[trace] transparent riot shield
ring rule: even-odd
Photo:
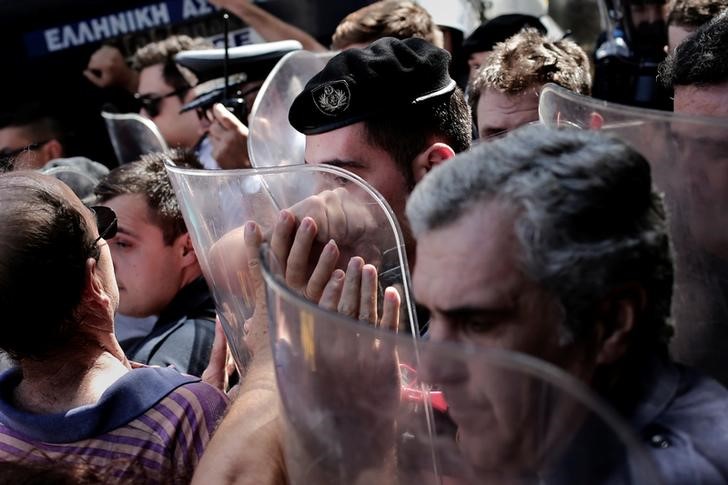
[[[672,343],[672,351],[677,360],[697,367],[728,385],[728,368],[724,365],[728,349],[728,119],[697,117],[624,106],[581,96],[551,84],[542,91],[539,109],[541,120],[549,126],[572,126],[584,129],[602,129],[626,142],[641,153],[650,163],[655,184],[665,195],[675,256],[676,284],[673,299],[673,317],[676,331]]]
[[[113,113],[102,111],[101,115],[104,119],[107,129],[118,163],[123,164],[138,160],[142,154],[164,151],[168,148],[163,138],[155,124],[149,120],[135,113]]]
[[[284,426],[283,437],[286,468],[291,484],[354,484],[631,484],[660,483],[652,458],[621,419],[582,384],[554,366],[522,354],[411,339],[325,310],[303,298],[285,283],[277,260],[264,246],[262,258],[267,289],[270,329]]]
[[[294,99],[303,89],[306,83],[323,68],[335,53],[316,54],[305,51],[298,51],[285,56],[270,73],[260,90],[249,117],[250,133],[248,140],[248,149],[252,167],[264,167],[304,163],[305,137],[291,126],[288,120],[288,113]]]
[[[243,369],[247,358],[247,350],[244,341],[244,322],[251,317],[255,308],[254,293],[251,283],[244,240],[244,226],[249,220],[258,223],[266,240],[270,239],[281,209],[287,209],[301,222],[304,216],[312,216],[317,223],[319,232],[311,250],[312,265],[306,269],[310,275],[314,264],[331,238],[336,242],[339,253],[337,266],[344,269],[352,256],[360,256],[378,268],[382,287],[397,285],[405,302],[402,316],[403,332],[419,335],[413,304],[409,297],[409,279],[403,238],[391,209],[381,197],[364,181],[347,171],[335,167],[303,165],[242,170],[209,171],[178,168],[169,164],[167,169],[174,188],[202,270],[215,299],[218,312],[238,365]]]

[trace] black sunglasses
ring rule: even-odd
[[[36,142],[13,150],[9,149],[4,149],[0,150],[0,164],[6,165],[11,165],[14,159],[19,155],[24,152],[29,151],[33,151],[39,149],[48,143],[51,140],[43,140],[45,141]]]
[[[165,95],[149,94],[142,94],[136,93],[134,96],[137,101],[140,105],[140,109],[144,109],[146,111],[150,118],[156,118],[160,113],[160,104],[163,99],[171,97],[184,95],[191,87],[181,87]]]
[[[105,206],[94,206],[89,208],[94,213],[99,234],[99,236],[94,240],[93,245],[95,246],[101,238],[110,239],[116,235],[118,228],[116,213],[110,208]]]

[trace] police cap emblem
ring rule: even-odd
[[[314,105],[324,114],[330,116],[335,116],[347,110],[350,104],[351,96],[350,90],[348,84],[345,80],[339,80],[330,82],[313,89],[311,93],[313,98]]]

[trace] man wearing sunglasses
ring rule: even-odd
[[[61,140],[61,130],[57,121],[42,111],[41,106],[33,104],[22,107],[10,116],[0,120],[0,172],[21,169],[38,169],[42,167],[49,161],[63,156],[64,149]]]
[[[139,83],[135,96],[140,106],[140,113],[155,123],[166,142],[171,147],[194,148],[200,140],[200,122],[195,112],[180,113],[182,106],[196,98],[192,88],[194,81],[193,77],[182,71],[174,61],[174,56],[180,52],[193,49],[205,49],[212,46],[203,39],[193,39],[187,36],[173,36],[162,41],[151,43],[141,48],[136,52],[132,61],[133,67],[139,71]]]

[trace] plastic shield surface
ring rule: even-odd
[[[266,167],[304,163],[305,137],[291,126],[288,120],[288,113],[294,99],[303,89],[306,83],[323,68],[335,53],[314,54],[306,51],[300,51],[289,54],[282,59],[270,73],[258,94],[249,119],[250,135],[248,141],[249,156],[253,167]]]
[[[174,188],[202,270],[215,299],[218,312],[238,365],[245,366],[247,351],[244,342],[244,322],[254,314],[254,293],[249,276],[243,229],[246,222],[255,221],[260,225],[265,239],[269,239],[281,209],[287,208],[300,222],[304,216],[312,216],[319,226],[319,238],[313,245],[310,261],[316,260],[329,239],[335,239],[340,255],[336,266],[345,268],[351,256],[360,256],[378,268],[382,287],[394,285],[400,288],[405,305],[401,320],[407,328],[403,330],[417,334],[418,330],[409,296],[409,283],[403,239],[390,208],[365,182],[349,172],[334,167],[304,165],[247,170],[214,171],[183,169],[168,165],[168,172]],[[313,263],[306,271],[311,275]]]
[[[621,139],[639,151],[650,163],[655,184],[665,195],[670,221],[670,229],[675,252],[676,284],[673,300],[673,316],[676,327],[671,349],[678,360],[697,367],[721,380],[724,384],[728,383],[728,369],[725,365],[725,356],[728,352],[728,223],[728,119],[696,117],[630,107],[599,101],[550,85],[542,91],[539,110],[542,121],[549,126],[574,126],[585,129],[602,129]]]
[[[164,151],[168,148],[157,127],[149,120],[135,113],[111,113],[102,111],[102,113],[113,148],[119,164],[124,164],[138,160],[142,154]]]
[[[291,483],[362,484],[366,483],[433,484],[627,484],[660,483],[651,459],[623,422],[586,387],[553,366],[521,354],[416,340],[378,329],[325,310],[300,297],[284,283],[276,260],[264,249],[264,274],[267,284],[269,316],[277,378],[284,419],[284,448],[287,472]]]

